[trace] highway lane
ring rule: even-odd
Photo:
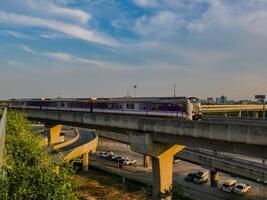
[[[96,134],[94,132],[87,129],[81,129],[83,128],[76,129],[75,127],[75,130],[80,136],[78,140],[71,144],[65,147],[63,147],[53,151],[52,153],[54,154],[59,152],[63,154],[64,155],[66,155],[71,151],[77,147],[78,147],[87,143],[92,140],[96,137]]]
[[[209,187],[209,184],[201,185],[196,185],[192,183],[188,183],[184,181],[185,175],[190,172],[201,169],[201,167],[187,162],[182,161],[174,166],[174,181],[183,186],[186,193],[190,194],[190,196],[194,197],[200,200],[221,200],[240,199],[240,196],[234,194],[230,194],[220,191],[216,188]],[[122,145],[120,146],[98,146],[98,150],[102,151],[107,150],[111,150],[116,153],[122,155],[128,156],[131,158],[138,160],[138,165],[136,169],[131,169],[135,167],[126,167],[125,170],[129,172],[133,171],[132,173],[132,177],[137,178],[141,180],[146,179],[143,181],[152,181],[151,169],[146,169],[142,167],[143,160],[143,156],[139,154],[132,152],[128,149],[126,145]],[[247,195],[245,199],[254,200],[259,199],[260,190],[260,186],[257,184],[246,180],[238,179],[238,180],[252,185],[252,192]],[[102,163],[109,168],[114,168],[116,173],[117,164],[112,162],[101,159],[94,158],[96,162]],[[220,185],[225,180],[232,177],[224,173],[220,173]],[[266,191],[262,190],[262,193],[264,193],[264,198],[261,199],[267,199]]]
[[[189,194],[197,199],[202,200],[222,200],[239,199],[239,196],[225,193],[220,191],[216,188],[212,188],[207,184],[201,186],[190,183],[184,182],[184,176],[189,172],[194,171],[200,169],[199,166],[184,162],[182,162],[174,166],[174,181],[181,185],[183,185],[185,192]],[[130,151],[125,144],[120,147],[112,148],[112,146],[105,147],[100,144],[98,150],[112,150],[116,153],[122,155],[128,156],[132,158],[137,159],[139,163],[137,167],[126,167],[120,172],[127,173],[127,177],[137,178],[143,181],[147,182],[152,181],[151,169],[148,170],[142,167],[143,160],[143,156],[139,154]],[[76,142],[69,146],[60,149],[61,152],[68,152],[72,149],[83,144],[87,141],[93,139],[94,135],[87,129],[78,129],[81,135],[81,137]],[[104,160],[93,157],[93,162],[92,164],[100,166],[110,170],[114,169],[116,174],[117,167],[117,163]],[[251,183],[247,181],[242,181],[251,184],[254,192],[250,193],[247,199],[258,199],[259,190],[259,186],[255,185],[255,183]],[[221,174],[221,185],[222,181],[230,177],[225,174]]]

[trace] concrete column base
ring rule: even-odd
[[[88,171],[89,167],[89,153],[87,152],[88,153],[84,153],[82,157],[83,157],[83,171],[86,172]]]
[[[144,155],[143,163],[143,167],[147,168],[151,168],[152,166],[152,161],[150,156],[146,155]]]
[[[210,178],[211,186],[213,187],[217,187],[218,186],[219,178],[219,173],[217,169],[212,169],[210,172]]]

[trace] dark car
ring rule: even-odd
[[[184,180],[188,182],[193,182],[193,180],[197,177],[197,173],[191,173],[187,174],[187,175]]]

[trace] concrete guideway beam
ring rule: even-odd
[[[49,139],[49,145],[52,145],[57,143],[62,142],[62,136],[61,138],[60,134],[62,127],[62,125],[58,124],[56,125],[47,125],[48,129],[49,127],[48,139],[49,137],[48,141]]]

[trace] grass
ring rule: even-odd
[[[122,179],[103,172],[98,171],[94,170],[90,170],[87,172],[80,172],[73,177],[76,183],[79,185],[77,189],[78,196],[82,199],[99,200],[111,200],[109,199],[116,200],[146,200],[150,199],[147,193],[146,187],[140,184],[135,183],[128,180],[124,183]]]

